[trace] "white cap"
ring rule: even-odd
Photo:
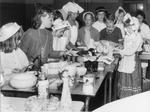
[[[16,33],[20,28],[20,26],[15,22],[13,23],[8,23],[4,25],[0,28],[0,42],[2,42],[8,39]]]
[[[53,23],[53,28],[52,26],[53,31],[54,31],[68,27],[69,27],[69,23],[66,21],[61,20],[63,19],[56,19]]]
[[[71,12],[77,13],[77,12],[81,13],[85,10],[77,4],[73,2],[69,2],[63,6],[63,9],[66,13]]]
[[[132,26],[132,30],[137,31],[138,31],[140,25],[138,19],[136,17],[132,17],[128,12],[124,17],[124,20],[122,21],[127,22],[125,21],[129,20],[129,23],[128,24]]]
[[[74,1],[74,4],[80,14],[81,13],[85,10],[83,8],[76,3]]]
[[[118,17],[119,13],[119,10],[122,10],[125,15],[126,13],[126,11],[120,6],[119,6],[115,13],[115,17]]]

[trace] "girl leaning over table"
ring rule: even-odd
[[[53,39],[52,32],[49,30],[48,29],[52,27],[53,19],[53,15],[52,10],[47,7],[41,6],[41,8],[40,6],[36,12],[36,14],[33,19],[33,27],[27,30],[24,35],[23,39],[21,41],[20,47],[26,54],[30,62],[37,64],[36,63],[35,61],[40,55],[42,59],[42,63],[46,63],[48,60],[48,58],[59,58],[66,53],[64,52],[66,51],[55,51],[53,48]]]
[[[4,74],[8,74],[12,73],[12,72],[17,70],[21,70],[25,67],[29,65],[29,62],[27,57],[25,53],[19,48],[19,44],[23,34],[23,30],[22,30],[21,26],[20,26],[16,23],[10,22],[12,23],[8,23],[4,25],[0,28],[0,51],[1,49],[0,56],[1,68],[3,69],[4,73]]]
[[[141,77],[140,64],[139,60],[140,61],[138,56],[138,52],[142,50],[141,48],[143,41],[141,36],[138,31],[139,27],[139,23],[137,18],[133,17],[132,18],[130,14],[126,14],[124,18],[124,20],[125,30],[126,34],[124,38],[124,48],[123,50],[119,50],[117,51],[121,54],[122,58],[119,64],[118,70],[119,72],[119,77],[118,86],[119,92],[118,97],[121,98],[122,98],[136,94],[141,92]]]

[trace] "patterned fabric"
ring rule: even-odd
[[[118,88],[119,92],[118,90],[118,97],[121,98],[127,97],[132,95],[137,94],[141,92],[141,70],[140,61],[137,55],[136,58],[136,66],[134,72],[130,74],[126,73],[121,73],[121,72],[119,73]]]

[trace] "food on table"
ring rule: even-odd
[[[35,86],[37,81],[37,77],[31,72],[24,72],[26,73],[21,73],[15,74],[11,77],[10,81],[10,85],[15,88],[18,89],[26,89],[31,88]]]
[[[77,75],[82,76],[86,74],[87,70],[88,69],[83,66],[79,66],[78,68],[77,66]]]

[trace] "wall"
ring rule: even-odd
[[[144,11],[146,14],[146,20],[150,26],[150,0],[145,0],[145,6]]]
[[[1,26],[6,23],[9,22],[15,21],[19,24],[23,26],[24,30],[28,29],[31,25],[31,18],[33,17],[34,13],[34,4],[35,2],[45,4],[49,4],[53,6],[53,7],[57,9],[62,8],[62,6],[68,2],[68,1],[72,1],[70,0],[0,0],[0,26]],[[93,11],[99,6],[104,6],[110,12],[115,12],[115,11],[118,7],[118,6],[122,5],[122,1],[124,0],[73,0],[75,1],[85,9],[88,10]],[[147,19],[146,19],[149,24],[150,24],[150,0],[144,0],[144,12],[146,13]]]
[[[1,26],[9,22],[16,22],[21,25],[22,25],[24,30],[27,30],[31,25],[31,18],[33,17],[35,10],[35,3],[50,4],[50,6],[53,2],[53,0],[0,0],[0,26]]]

